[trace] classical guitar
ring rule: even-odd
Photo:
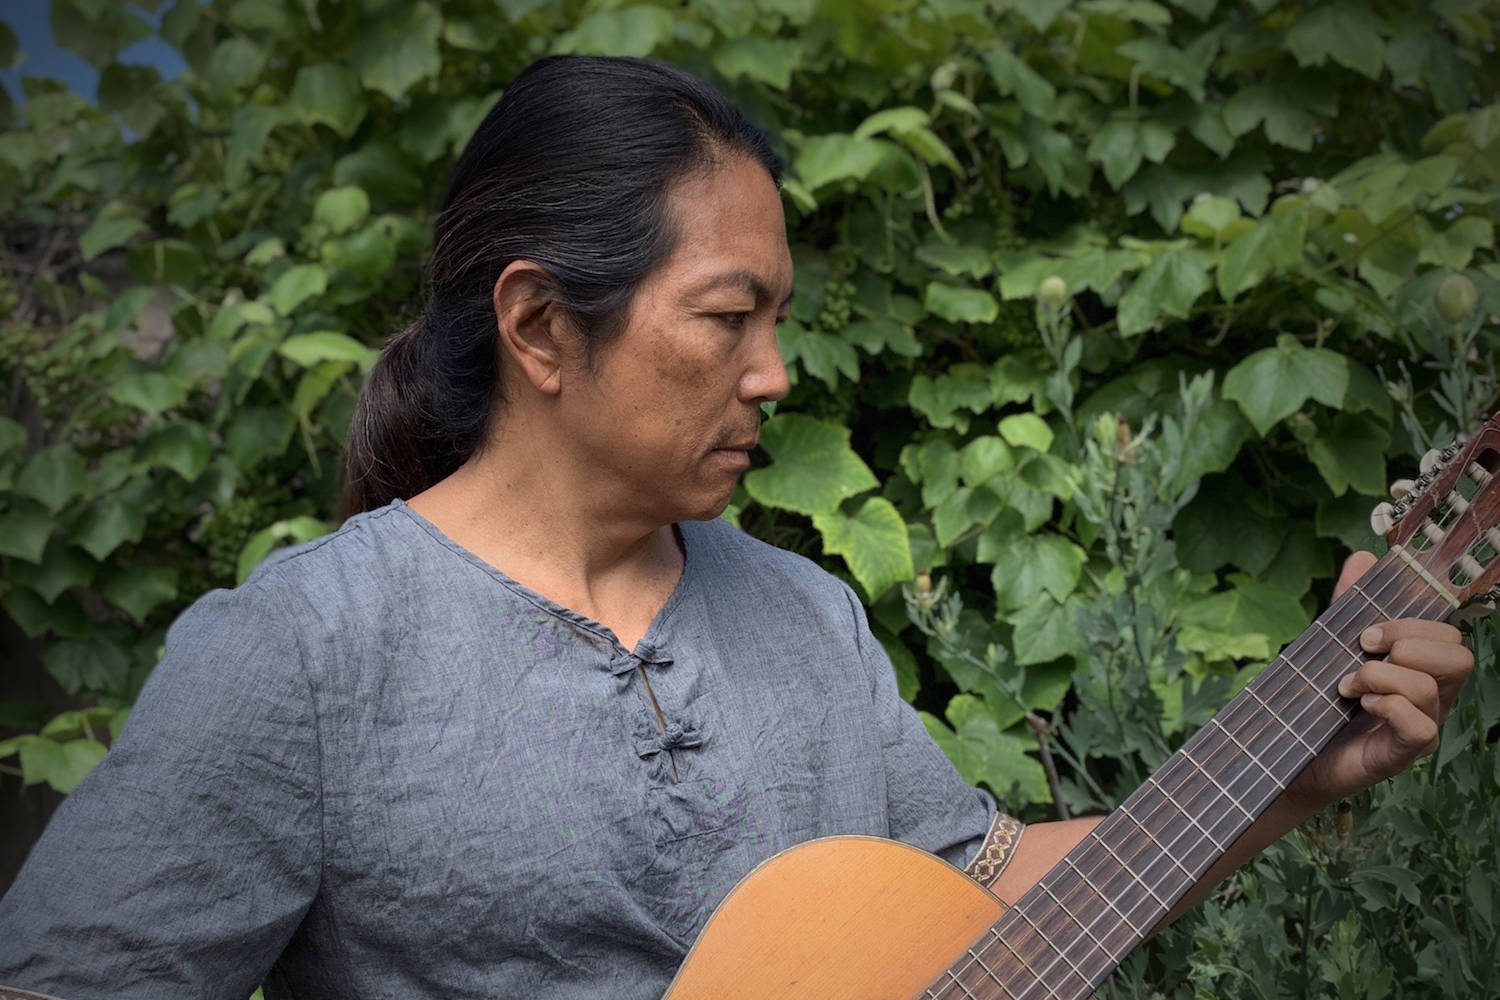
[[[1444,620],[1466,604],[1493,603],[1500,594],[1500,420],[1497,414],[1471,439],[1425,455],[1419,479],[1396,483],[1397,501],[1377,508],[1371,522],[1387,536],[1390,551],[1011,908],[946,863],[908,846],[876,838],[836,837],[813,841],[774,856],[746,877],[716,910],[670,987],[664,1000],[888,1000],[1081,1000],[1089,995],[1357,712],[1359,704],[1336,693],[1338,679],[1364,660],[1356,638],[1365,627],[1402,616]]]

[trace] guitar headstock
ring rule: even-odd
[[[1473,435],[1422,456],[1419,478],[1393,483],[1394,503],[1378,505],[1372,516],[1372,527],[1385,535],[1393,550],[1399,546],[1422,570],[1430,585],[1447,593],[1455,607],[1478,601],[1493,607],[1500,594],[1500,414],[1496,414]]]

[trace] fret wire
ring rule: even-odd
[[[1094,884],[1066,855],[1063,860],[1109,907],[1133,933],[1139,939],[1144,939],[1146,932],[1137,927],[1133,921],[1117,906],[1111,896]]]
[[[1151,775],[1146,778],[1146,782],[1156,788],[1166,799],[1168,803],[1190,822],[1194,826],[1221,852],[1228,850],[1224,845],[1220,844],[1213,834],[1200,824],[1196,818],[1189,810],[1172,798],[1171,794],[1156,780],[1155,775]]]
[[[1096,826],[1089,834],[1096,842],[1106,850],[1120,867],[1132,876],[1139,885],[1150,895],[1155,899],[1157,903],[1165,912],[1170,910],[1170,905],[1157,894],[1152,887],[1141,878],[1130,865],[1125,862],[1113,849],[1110,845],[1099,836]]]
[[[1062,900],[1056,896],[1044,882],[1039,882],[1038,885],[1046,895],[1054,901],[1063,912],[1079,926],[1099,950],[1109,957],[1113,964],[1117,965],[1124,956],[1118,955],[1094,934],[1092,930],[1092,919],[1087,925],[1070,911]]]
[[[1358,666],[1363,664],[1364,660],[1349,647],[1348,641],[1343,639],[1333,632],[1320,620],[1315,620],[1314,624],[1320,628],[1332,639],[1336,648],[1350,656]]]
[[[1067,954],[1065,950],[1052,943],[1046,934],[1027,914],[1024,908],[1016,907],[1012,911],[1033,930],[1038,937],[1048,943],[1056,956],[1064,961],[1074,974],[1089,987],[1093,985],[1089,977],[1083,973]],[[1064,913],[1082,928],[1083,925],[1070,913],[1064,908]],[[1056,966],[1058,960],[1054,959],[1047,967],[1047,972]]]
[[[974,995],[952,970],[950,966],[947,974],[955,985],[963,992],[964,996],[972,1000],[977,1000]]]
[[[1284,791],[1288,785],[1266,766],[1259,756],[1237,738],[1234,733],[1222,724],[1216,715],[1210,718],[1209,723],[1214,726],[1227,737],[1267,775],[1280,790]]]
[[[1179,753],[1186,760],[1215,786],[1221,794],[1232,802],[1253,823],[1257,817],[1246,809],[1236,796],[1226,788],[1188,752],[1186,745]]]
[[[1197,876],[1183,865],[1156,837],[1150,830],[1141,823],[1123,802],[1118,808],[1125,815],[1139,828],[1143,831],[1171,862],[1188,877],[1189,886],[1196,882]]]
[[[1051,986],[1031,965],[1019,952],[1006,941],[992,925],[989,930],[991,935],[1016,957],[1031,975],[1034,982],[1042,987],[1049,994],[1057,1000],[1067,1000],[1057,993]],[[1018,908],[1013,908],[1008,912],[1017,912]]]
[[[1391,617],[1384,607],[1379,604],[1367,595],[1357,584],[1351,584],[1348,589],[1362,598],[1373,607],[1382,616],[1383,620],[1387,621],[1391,620]]]
[[[1317,750],[1306,742],[1304,738],[1289,725],[1254,691],[1252,686],[1248,686],[1243,690],[1257,702],[1300,743],[1306,748],[1311,756],[1316,756]]]
[[[1284,654],[1280,654],[1276,659],[1286,664],[1311,689],[1333,708],[1343,714],[1344,706],[1328,694],[1298,666],[1296,662]]]
[[[984,971],[989,978],[1005,992],[1013,1000],[1019,1000],[1009,988],[984,961],[982,957],[972,948],[968,948],[967,953]]]

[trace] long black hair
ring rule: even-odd
[[[696,170],[711,169],[729,154],[750,155],[779,183],[782,168],[766,136],[718,90],[675,66],[641,59],[558,56],[539,59],[518,76],[483,120],[458,159],[441,211],[436,217],[433,249],[425,269],[426,300],[420,318],[389,340],[359,394],[349,432],[344,517],[417,494],[454,472],[482,444],[500,398],[499,359],[492,289],[502,270],[518,258],[536,262],[552,277],[556,299],[586,339],[590,353],[620,329],[640,280],[675,249],[678,234],[666,206],[669,186]]]

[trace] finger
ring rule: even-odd
[[[1436,679],[1430,674],[1387,661],[1367,661],[1356,671],[1341,678],[1338,688],[1340,694],[1347,698],[1364,697],[1393,695],[1400,696],[1428,715],[1434,722],[1438,719],[1440,710],[1439,689]]]
[[[1461,644],[1463,636],[1460,630],[1448,623],[1411,618],[1393,620],[1367,628],[1360,634],[1360,644],[1365,651],[1372,653],[1383,653],[1388,651],[1393,643],[1402,639],[1424,639]]]
[[[1366,551],[1358,551],[1349,556],[1345,561],[1333,591],[1333,596],[1337,598],[1363,575],[1377,560],[1373,553]]]
[[[1391,773],[1398,771],[1417,757],[1429,754],[1436,750],[1439,742],[1439,728],[1437,722],[1409,700],[1399,695],[1369,693],[1361,696],[1361,707],[1369,714],[1379,719],[1387,725],[1397,758],[1389,762]]]
[[[1429,639],[1403,638],[1393,643],[1386,657],[1386,661],[1430,674],[1441,683],[1445,681],[1457,681],[1460,685],[1473,670],[1475,660],[1472,651],[1460,644]]]

